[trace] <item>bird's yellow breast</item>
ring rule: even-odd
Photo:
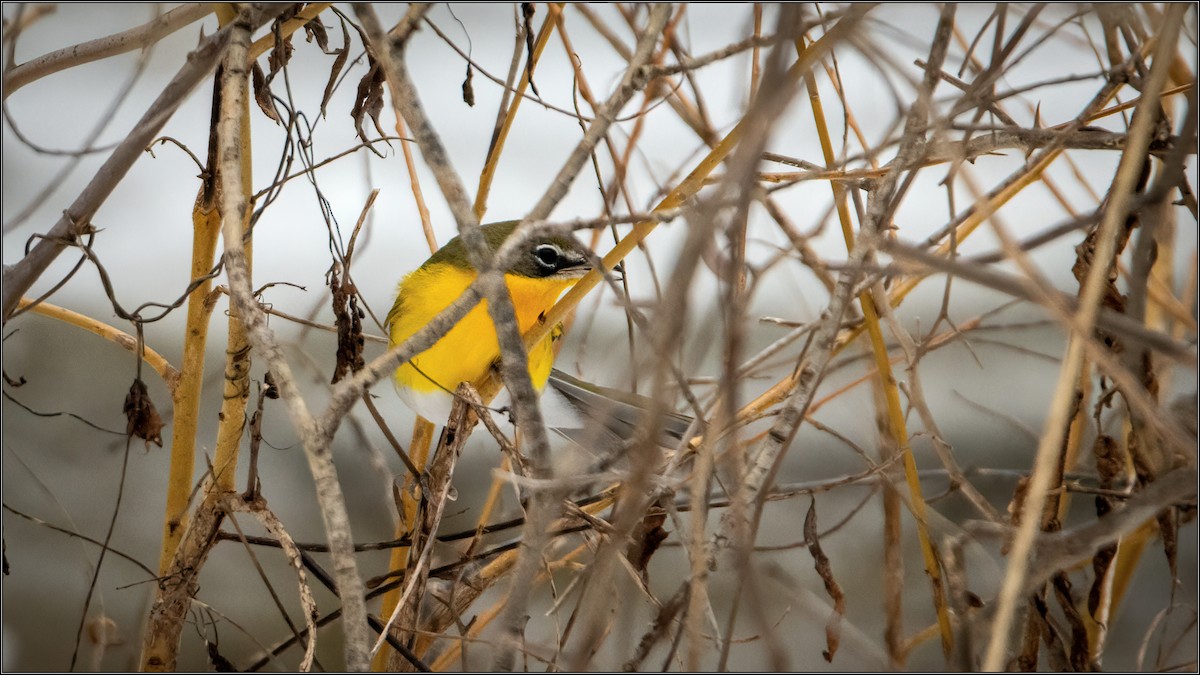
[[[485,300],[470,311],[434,345],[399,367],[394,376],[399,392],[413,408],[433,421],[448,416],[452,393],[461,382],[478,382],[500,356],[495,327],[487,310]],[[476,271],[446,264],[417,269],[402,280],[396,301],[388,317],[390,345],[399,344],[422,328],[461,295],[477,276]],[[512,297],[519,329],[524,334],[576,279],[532,278],[506,273],[505,280]],[[551,339],[547,337],[529,352],[529,372],[534,385],[540,390],[544,386],[552,367],[553,357]]]

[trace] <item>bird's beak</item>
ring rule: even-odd
[[[569,265],[560,269],[557,275],[565,278],[578,279],[583,277],[593,269],[591,262],[586,258],[581,258]]]

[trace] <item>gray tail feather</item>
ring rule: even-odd
[[[655,402],[651,398],[587,383],[554,368],[548,382],[575,410],[581,420],[597,425],[615,439],[627,441],[632,438],[636,429]],[[665,410],[659,416],[656,442],[664,446],[673,446],[682,439],[693,420],[689,416]],[[567,437],[574,438],[577,434],[569,433]],[[587,434],[578,434],[581,438]]]

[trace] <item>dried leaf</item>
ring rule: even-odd
[[[383,106],[383,91],[384,76],[382,70],[377,62],[368,55],[370,66],[367,72],[360,81],[357,88],[355,103],[351,112],[357,134],[362,141],[370,142],[362,127],[362,123],[364,115],[370,115],[380,136],[386,135],[379,122],[379,116]],[[369,146],[374,152],[378,153],[373,146]]]
[[[1045,601],[1043,592],[1034,596],[1033,601],[1036,612],[1032,620],[1042,623],[1041,635],[1045,643],[1050,662],[1048,666],[1052,671],[1063,672],[1070,670],[1066,644],[1062,638],[1061,630],[1054,620]]]
[[[1178,524],[1175,518],[1175,508],[1166,508],[1157,517],[1160,536],[1162,540],[1164,553],[1170,570],[1172,583],[1178,583]]]
[[[207,654],[214,671],[217,672],[239,672],[235,665],[220,653],[216,644],[207,640],[205,641]]]
[[[1018,480],[1013,493],[1013,496],[1008,505],[1007,510],[1009,517],[1009,523],[1015,527],[1019,524],[1026,495],[1028,491],[1029,483],[1029,476],[1022,476]],[[1006,540],[1001,546],[1001,553],[1007,555],[1012,541]]]
[[[1105,580],[1108,570],[1116,556],[1118,549],[1116,545],[1112,545],[1101,548],[1092,558],[1093,576],[1094,580],[1089,592],[1088,601],[1088,610],[1093,619],[1097,619],[1097,614],[1104,596],[1106,586]]]
[[[344,18],[341,23],[343,38],[343,47],[331,53],[328,49],[328,39],[324,31],[324,27],[315,19],[310,24],[316,23],[320,28],[317,40],[323,51],[327,54],[336,54],[324,92],[321,104],[321,116],[325,117],[328,103],[331,98],[339,76],[347,61],[349,52],[349,36]]]
[[[377,132],[382,137],[387,135],[381,124],[380,119],[380,115],[383,109],[383,101],[382,88],[379,89],[379,94],[371,99],[367,108],[367,111],[371,118]]]
[[[1105,434],[1100,434],[1092,447],[1100,488],[1111,489],[1122,476],[1124,462],[1115,439]],[[1100,548],[1092,558],[1093,582],[1088,594],[1088,611],[1095,618],[1104,596],[1106,586],[1105,578],[1118,550],[1117,544]],[[1113,510],[1113,501],[1108,497],[1099,494],[1095,499],[1096,513],[1098,518],[1102,518]]]
[[[165,426],[150,398],[146,385],[139,379],[135,379],[131,386],[124,403],[124,412],[127,418],[127,434],[145,439],[147,451],[151,442],[162,448],[161,430]]]
[[[364,365],[363,349],[365,342],[362,331],[363,312],[357,307],[357,294],[353,285],[341,282],[339,273],[340,265],[335,264],[328,275],[338,339],[335,370],[331,383],[335,384],[344,377],[362,369]]]
[[[1087,627],[1077,608],[1072,592],[1072,585],[1064,572],[1059,571],[1054,577],[1053,582],[1056,598],[1070,627],[1071,633],[1071,644],[1068,653],[1072,671],[1083,672],[1099,669],[1092,667],[1090,656],[1091,652]]]
[[[311,42],[315,40],[322,51],[327,54],[331,53],[328,48],[329,45],[327,32],[319,17],[315,17],[303,26],[306,34],[306,41]],[[343,30],[344,28],[344,19],[343,21]]]
[[[278,388],[274,380],[273,373],[269,370],[264,373],[264,384],[265,386],[262,393],[265,398],[276,400],[280,397]]]
[[[266,116],[274,121],[278,124],[282,123],[281,118],[276,109],[273,97],[270,90],[268,81],[258,63],[255,63],[252,68],[252,81],[255,101]]]
[[[630,543],[626,552],[626,556],[633,566],[642,576],[645,582],[648,563],[661,544],[670,534],[662,527],[666,519],[666,511],[658,511],[646,516],[638,525],[632,534]]]
[[[1039,612],[1039,606],[1035,595],[1028,603],[1021,643],[1021,648],[1016,658],[1016,669],[1020,672],[1036,672],[1040,653],[1040,644],[1044,623]],[[1044,612],[1044,602],[1041,606]]]
[[[306,3],[293,3],[280,14],[276,19],[276,23],[281,26],[284,23],[296,17],[305,7]]]
[[[1163,468],[1161,453],[1157,444],[1153,443],[1151,439],[1144,435],[1135,432],[1131,425],[1130,431],[1126,436],[1126,448],[1132,460],[1133,468],[1137,478],[1138,485],[1143,486],[1153,481]],[[1149,447],[1145,447],[1150,440]]]
[[[1102,305],[1121,313],[1125,312],[1126,297],[1116,286],[1118,271],[1115,259],[1120,256],[1127,244],[1132,232],[1140,223],[1137,210],[1131,210],[1127,215],[1122,229],[1118,232],[1116,246],[1113,253],[1114,259],[1101,261],[1094,260],[1098,237],[1100,233],[1100,221],[1091,227],[1084,241],[1076,247],[1076,260],[1072,268],[1072,272],[1082,288],[1085,279],[1092,266],[1096,264],[1104,265],[1107,271],[1106,285]],[[1141,195],[1145,191],[1148,180],[1151,162],[1145,161],[1135,189],[1136,194]],[[1097,329],[1097,334],[1109,348],[1116,352],[1120,352],[1120,344],[1115,338]],[[1110,206],[1111,198],[1106,198],[1105,209]]]
[[[475,95],[472,84],[473,74],[473,69],[469,61],[466,68],[466,75],[462,85],[463,97],[464,102],[470,107],[474,107],[475,103]]]
[[[1120,481],[1123,476],[1124,461],[1119,448],[1115,439],[1106,434],[1101,434],[1096,439],[1093,446],[1093,453],[1100,486],[1105,489],[1111,489]]]
[[[277,40],[274,47],[268,55],[268,65],[272,76],[284,67],[290,60],[294,51],[291,34],[289,34]]]
[[[827,648],[822,653],[827,662],[831,662],[840,644],[840,625],[845,609],[845,601],[843,592],[833,575],[830,561],[821,548],[818,535],[817,518],[814,499],[811,503],[804,522],[804,537],[807,549],[814,559],[814,568],[823,581],[827,592],[834,604],[834,608],[826,624],[826,636]]]

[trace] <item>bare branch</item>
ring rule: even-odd
[[[266,361],[285,402],[294,427],[302,439],[315,484],[330,548],[339,597],[342,601],[346,668],[351,671],[365,671],[369,666],[369,636],[363,587],[354,555],[350,521],[332,457],[331,434],[324,433],[309,412],[285,358],[254,296],[243,241],[249,213],[242,186],[242,116],[247,95],[249,42],[251,29],[244,12],[232,24],[237,41],[232,43],[224,64],[219,131],[222,227],[226,249],[225,260],[232,300],[258,354]]]
[[[212,6],[207,3],[187,3],[158,16],[149,22],[126,31],[51,52],[21,64],[13,66],[3,74],[3,95],[5,99],[20,88],[38,79],[66,69],[151,45],[168,35],[212,13]]]
[[[205,40],[192,54],[130,132],[115,149],[93,178],[59,220],[26,256],[3,271],[2,317],[5,323],[15,309],[20,298],[68,244],[86,231],[92,217],[163,127],[174,112],[197,85],[208,76],[224,52],[232,30],[227,26]],[[256,26],[268,21],[273,14],[283,11],[284,6],[275,6],[258,19]]]
[[[1107,272],[1107,264],[1095,264],[1089,270],[1080,298],[1080,309],[1074,318],[1072,335],[1035,461],[1035,468],[1022,507],[1022,518],[1013,544],[983,665],[985,670],[999,670],[1004,666],[1010,627],[1018,600],[1025,586],[1030,552],[1041,523],[1040,517],[1067,425],[1067,414],[1072,401],[1071,395],[1082,364],[1084,351],[1082,343],[1091,340]],[[1134,185],[1142,162],[1147,161],[1146,152],[1154,125],[1159,115],[1159,94],[1163,89],[1187,7],[1173,4],[1168,10],[1155,52],[1154,64],[1145,87],[1146,93],[1137,109],[1130,134],[1130,141],[1121,159],[1107,211],[1102,222],[1094,261],[1111,261],[1115,245],[1117,228],[1127,215]]]

